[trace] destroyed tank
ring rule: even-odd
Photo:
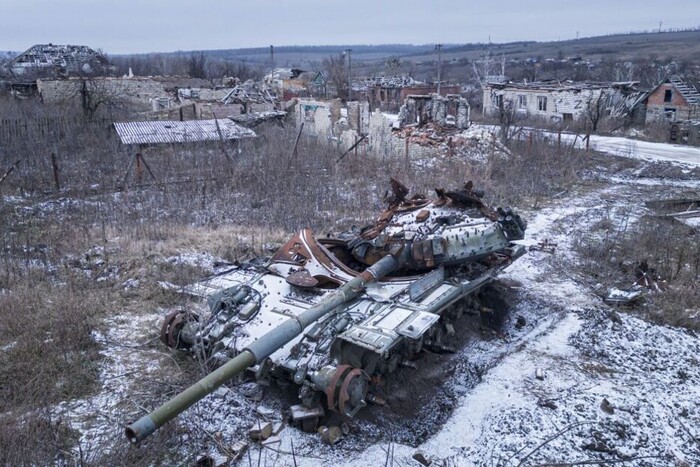
[[[423,350],[449,351],[444,342],[447,331],[464,312],[490,312],[479,305],[478,292],[526,250],[512,241],[523,239],[526,223],[510,209],[493,209],[482,201],[483,193],[474,189],[471,182],[455,191],[437,190],[434,199],[419,195],[408,198],[408,189],[392,178],[392,193],[384,198],[389,207],[371,225],[332,237],[316,238],[309,229],[298,232],[270,258],[252,260],[185,288],[186,293],[206,299],[210,310],[206,317],[178,309],[166,315],[159,337],[168,347],[205,356],[221,363],[218,368],[169,401],[126,428],[126,437],[135,444],[237,375],[249,370],[258,380],[292,382],[297,386],[301,404],[291,407],[292,420],[306,430],[313,430],[327,411],[351,417],[368,404],[382,402],[375,390],[381,379],[403,365],[410,366]]]

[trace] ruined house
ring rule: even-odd
[[[277,68],[263,78],[263,85],[278,97],[285,101],[297,97],[308,97],[307,85],[310,77],[304,70],[296,68]]]
[[[470,111],[468,102],[459,95],[442,95],[434,94],[426,96],[422,95],[408,96],[398,115],[370,109],[368,101],[349,101],[344,108],[340,99],[325,101],[301,99],[296,104],[295,117],[297,128],[304,134],[337,144],[339,148],[361,154],[372,152],[383,157],[393,157],[399,154],[406,156],[407,152],[416,157],[433,157],[439,154],[454,154],[458,144],[458,135],[469,127]]]
[[[309,95],[315,98],[334,98],[338,97],[337,89],[330,80],[328,71],[316,71],[308,75],[307,86],[309,93]],[[310,72],[308,72],[301,75],[303,76]]]
[[[663,121],[700,121],[700,80],[692,77],[683,77],[675,75],[666,78],[648,93],[646,100],[646,124],[655,122]]]
[[[437,85],[418,81],[406,76],[397,76],[393,77],[377,77],[367,78],[353,82],[353,94],[356,96],[364,96],[369,103],[372,109],[377,109],[382,111],[396,113],[401,107],[408,96],[422,95],[427,96],[437,93]],[[442,84],[439,93],[443,95],[460,93],[460,87],[456,85],[446,85]]]
[[[658,85],[648,92],[645,98],[646,110],[645,125],[667,125],[667,140],[672,143],[685,144],[700,146],[700,79],[693,77],[683,77],[675,75],[664,79]]]
[[[12,60],[9,67],[13,75],[20,76],[36,75],[41,76],[61,76],[77,74],[90,75],[102,70],[108,65],[107,59],[103,55],[84,45],[55,45],[50,43],[35,45]]]
[[[275,110],[278,105],[278,101],[265,84],[249,80],[232,87],[220,102],[227,107],[226,115],[240,115],[247,114],[251,112],[261,112]]]
[[[400,127],[411,125],[423,126],[428,123],[434,123],[442,127],[451,126],[461,129],[465,129],[469,127],[470,115],[470,107],[467,100],[456,94],[450,94],[445,96],[436,94],[430,95],[409,95],[405,100],[399,112],[398,122]]]
[[[483,87],[483,112],[487,115],[497,115],[504,109],[511,110],[524,117],[531,117],[545,119],[550,122],[585,120],[591,112],[601,112],[612,117],[628,117],[637,118],[634,113],[644,94],[637,89],[638,82],[595,82],[591,83],[566,81],[541,81],[526,83],[500,82],[488,82]]]

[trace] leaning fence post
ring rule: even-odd
[[[51,152],[51,160],[53,172],[53,175],[56,188],[57,191],[60,192],[60,183],[59,174],[60,170],[58,164],[57,158],[55,153]]]
[[[20,162],[22,160],[18,159],[5,173],[1,178],[0,176],[0,183],[1,183],[10,175]]]
[[[142,175],[143,171],[141,154],[140,153],[136,153],[136,169],[137,183],[141,184],[142,182]]]

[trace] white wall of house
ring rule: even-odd
[[[609,93],[609,90],[600,89],[562,90],[540,89],[495,89],[488,86],[484,88],[483,105],[484,113],[494,115],[498,113],[501,99],[505,102],[512,102],[517,111],[532,117],[538,117],[553,121],[560,121],[568,119],[579,120],[585,118],[586,110],[591,102],[596,102],[602,92]]]

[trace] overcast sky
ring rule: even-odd
[[[628,31],[657,29],[661,21],[663,28],[700,27],[700,0],[483,0],[479,1],[465,0],[277,0],[188,0],[0,0],[0,50],[24,51],[35,43],[84,44],[108,53],[133,53],[159,51],[222,49],[276,45],[377,44],[396,43],[422,44],[435,43],[502,42],[521,40],[562,40],[576,38],[577,30],[581,37]]]

